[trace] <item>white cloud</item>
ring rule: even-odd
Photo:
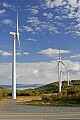
[[[44,0],[44,2],[42,3],[44,7],[50,8],[59,7],[65,5],[66,5],[66,1],[64,0],[53,0],[55,1],[49,0]]]
[[[17,56],[21,56],[31,54],[27,52],[17,52],[16,54]]]
[[[50,30],[52,34],[53,33],[59,34],[60,33],[55,26],[49,26],[49,32]]]
[[[43,15],[44,16],[48,18],[52,18],[53,16],[53,14],[52,13],[48,13],[44,12]]]
[[[19,52],[16,53],[17,56],[21,56],[22,54]]]
[[[48,55],[50,57],[54,57],[59,55],[59,50],[57,49],[47,48],[49,49],[42,50],[39,52],[37,52],[45,55]],[[71,52],[67,50],[60,50],[61,55],[62,54],[69,53]]]
[[[75,8],[80,6],[80,4],[79,6],[80,1],[76,0],[65,0],[67,1],[63,0],[52,0],[54,1],[50,0],[44,0],[44,2],[42,2],[43,6],[49,8],[51,8],[65,6],[70,5],[68,6]]]
[[[12,52],[8,52],[1,50],[0,51],[0,55],[5,57],[6,56],[12,56]]]
[[[3,52],[2,55],[5,56],[11,56],[13,54],[8,52]]]
[[[21,54],[26,55],[27,55],[31,53],[25,52]]]
[[[36,15],[34,14],[38,14],[38,10],[34,8],[33,8],[29,10],[33,13],[32,14]]]
[[[80,74],[80,62],[75,62],[68,60],[63,60],[63,61],[67,67],[68,67],[72,70],[74,71],[78,71]]]
[[[79,31],[75,31],[75,34],[78,36],[80,36],[80,32]]]
[[[54,11],[58,13],[58,14],[56,17],[54,13],[54,18],[58,20],[60,20],[56,22],[58,23],[62,22],[63,19],[64,21],[68,19],[73,19],[72,22],[69,23],[68,24],[62,23],[66,26],[62,29],[66,30],[64,29],[70,26],[71,26],[71,25],[73,21],[75,23],[74,26],[70,27],[70,31],[73,31],[71,32],[73,35],[80,36],[80,27],[77,31],[76,28],[75,29],[77,23],[78,25],[80,22],[80,0],[43,0],[45,1],[41,0],[42,2],[41,1],[42,6],[42,10],[44,8],[46,8],[44,9],[49,8],[49,9],[51,12],[53,7],[54,9]],[[49,16],[48,12],[44,12],[43,15],[44,16],[48,18],[49,18],[48,14]],[[60,32],[59,33],[61,32],[58,31],[58,27],[59,27],[56,23],[57,27],[56,25],[56,33]],[[54,27],[54,23],[52,24],[51,22],[50,25],[52,27]],[[51,28],[49,26],[45,28]],[[69,31],[69,29],[67,33],[71,33]],[[54,32],[54,29],[53,30]]]
[[[45,22],[44,22],[39,26],[43,29],[48,29],[49,23]]]
[[[12,25],[13,23],[13,21],[9,19],[6,19],[1,22],[7,25]]]
[[[44,62],[28,63],[17,63],[17,83],[20,84],[38,84],[36,83],[40,84],[38,83],[45,84],[50,83],[58,80],[58,77],[57,72],[58,74],[56,67],[58,63],[56,62],[58,61],[53,61],[49,62]],[[0,84],[11,84],[11,80],[12,82],[11,77],[12,79],[11,75],[12,67],[11,68],[12,64],[10,63],[3,64],[5,63],[1,64],[0,65],[0,82],[1,80]],[[80,77],[80,62],[75,62],[68,60],[63,60],[64,64],[70,68],[70,71],[71,69],[74,73],[73,75],[73,72],[70,76],[71,79],[79,79]],[[67,76],[66,71],[64,67],[62,67],[63,72],[64,72],[63,76],[63,80],[66,80],[67,78]]]
[[[30,25],[30,26],[34,27],[34,31],[35,33],[42,32],[42,31],[45,32],[44,29],[48,31],[52,34],[59,34],[59,30],[58,32],[57,27],[54,26],[54,23],[52,23],[48,20],[53,17],[53,14],[51,13],[47,14],[49,13],[43,13],[44,16],[46,16],[48,21],[42,21],[38,19],[40,18],[36,17],[29,17],[27,21]]]
[[[80,58],[80,54],[75,55],[71,56],[71,58]]]
[[[27,32],[33,32],[33,29],[31,27],[27,26],[23,26],[24,30]]]
[[[74,8],[79,6],[77,1],[79,0],[68,0],[68,4],[72,6],[70,7],[74,7]]]
[[[7,51],[0,50],[0,56],[7,57],[12,56],[12,51],[9,52]],[[20,53],[22,52],[18,52],[15,54],[19,56],[26,55],[31,54],[27,52]]]
[[[35,26],[41,24],[41,21],[39,21],[38,17],[30,17],[30,19],[29,17],[27,21],[29,24],[30,22],[32,26]]]
[[[55,16],[55,19],[62,20],[62,17],[60,16]]]
[[[11,7],[11,4],[9,4],[5,2],[3,2],[3,7],[7,8]]]
[[[43,20],[43,22],[38,19],[40,18],[36,17],[30,17],[32,18],[28,18],[27,22],[31,24],[32,27],[33,25],[35,33],[40,32],[42,32],[43,31],[44,33],[44,29],[48,31],[52,34],[59,34],[59,30],[58,32],[57,27],[53,26],[55,25],[49,22],[51,21],[47,22],[44,22]]]
[[[36,26],[35,29],[36,33],[39,32],[43,31],[42,30],[40,27]]]
[[[10,8],[10,9],[15,11],[15,7],[12,5],[6,2],[2,2],[4,3],[2,4],[4,8]]]
[[[26,40],[36,42],[38,40],[31,38],[29,38]]]
[[[1,11],[0,9],[0,14],[2,14],[6,12],[5,8],[4,10],[3,8]]]
[[[10,77],[12,72],[11,71],[12,64],[10,62],[9,64],[5,63],[0,63],[0,82],[1,80],[0,84],[11,84],[12,80],[8,77]]]
[[[39,6],[35,6],[31,7],[32,6],[26,6],[27,9],[29,13],[32,13],[34,15],[38,14],[39,10]]]

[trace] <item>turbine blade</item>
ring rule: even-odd
[[[18,14],[18,0],[17,3],[17,15],[16,28],[16,36],[19,41],[19,27]]]
[[[58,63],[55,67],[54,69],[56,70],[57,69],[58,70],[59,65],[59,61]]]
[[[18,38],[18,43],[20,51],[21,51],[20,40]]]
[[[54,67],[55,70],[58,69],[58,65],[56,65],[55,69]]]
[[[67,71],[68,71],[67,67],[61,60],[61,62]]]
[[[59,60],[61,60],[61,56],[60,56],[60,48],[59,48]],[[60,46],[59,46],[60,47]]]
[[[21,51],[20,42],[19,34],[20,36],[19,31],[19,26],[18,13],[18,0],[17,3],[17,15],[16,28],[16,38],[17,38],[20,51]]]
[[[60,70],[59,61],[57,66],[58,68],[58,81],[60,77]]]
[[[61,62],[65,67],[65,65],[61,60]]]

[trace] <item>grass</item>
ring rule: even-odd
[[[30,101],[20,102],[20,104],[24,104],[33,105],[43,105],[56,106],[69,106],[76,107],[74,106],[79,107],[80,107],[80,104],[75,103],[75,101],[71,102],[73,101],[69,102],[71,101],[66,102],[60,101],[46,101],[48,102],[41,100],[34,100]]]

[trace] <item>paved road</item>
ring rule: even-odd
[[[37,114],[33,113],[35,114],[1,114],[0,116],[0,120],[4,119],[4,120],[8,119],[7,120],[11,119],[9,120],[19,120],[17,119],[22,120],[80,120],[80,114],[76,113],[76,114],[71,113],[73,114],[66,114],[68,113],[62,114],[64,113],[58,114],[59,113],[55,114],[39,114],[35,113]]]
[[[24,105],[20,105],[15,102],[17,101],[13,101],[11,100],[9,101],[4,101],[5,103],[4,105],[0,105],[0,120],[10,120],[8,119],[13,120],[80,120],[80,107],[63,107],[47,106],[40,106]]]

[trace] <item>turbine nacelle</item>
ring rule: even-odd
[[[16,32],[11,32],[8,34],[14,36],[15,34],[16,38],[17,39],[19,40],[19,31],[18,33]]]
[[[62,60],[57,60],[57,62],[62,62]]]
[[[8,34],[13,36],[17,34],[14,32],[11,32]]]
[[[19,37],[20,33],[18,31],[16,34],[16,39],[19,40]]]

